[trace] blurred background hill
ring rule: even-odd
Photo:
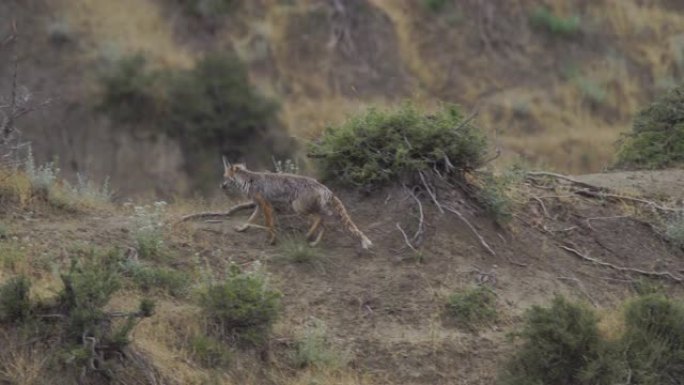
[[[106,175],[122,194],[186,195],[217,188],[221,153],[259,167],[270,167],[271,157],[301,159],[305,145],[324,129],[369,106],[393,105],[409,100],[431,110],[443,102],[461,103],[467,113],[478,110],[478,122],[503,153],[497,165],[520,161],[568,173],[599,172],[612,163],[619,134],[628,131],[634,114],[658,94],[676,85],[684,76],[684,3],[676,0],[487,0],[89,0],[5,0],[0,3],[0,36],[9,36],[13,20],[19,33],[15,44],[0,51],[0,89],[7,90],[12,79],[12,51],[18,56],[18,82],[25,98],[54,101],[48,107],[22,121],[19,127],[40,162],[54,159],[67,175],[86,174],[102,180]]]

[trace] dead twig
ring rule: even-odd
[[[551,217],[546,207],[541,198],[540,198],[536,196],[532,196],[531,199],[534,199],[539,204],[543,211],[544,215],[548,218],[550,218]]]
[[[591,229],[595,231],[596,231],[591,225],[591,221],[596,220],[605,220],[616,219],[627,218],[631,218],[631,216],[629,215],[622,215],[618,216],[614,216],[596,217],[586,218],[585,221],[586,225]]]
[[[609,198],[617,200],[625,200],[634,202],[641,203],[654,208],[661,211],[672,212],[684,212],[684,208],[673,208],[660,205],[656,202],[640,198],[629,197],[627,196],[603,192],[595,192],[587,190],[581,190],[576,192],[576,194],[581,195],[585,195],[590,197],[599,198]]]
[[[667,278],[680,283],[684,281],[681,277],[678,277],[669,272],[650,271],[634,268],[619,266],[591,257],[586,254],[581,252],[574,248],[563,245],[558,245],[558,247],[575,255],[586,261],[594,263],[598,265],[610,268],[617,271],[631,273],[635,273],[652,277]]]
[[[417,229],[412,239],[412,240],[418,247],[421,242],[424,231],[423,225],[424,221],[424,214],[422,204],[417,196],[411,190],[407,189],[408,194],[414,199],[418,206],[419,212],[419,221]]]
[[[530,176],[547,176],[566,181],[570,182],[577,185],[596,190],[603,191],[608,191],[605,188],[593,185],[580,181],[568,176],[556,173],[551,172],[537,171],[528,171],[526,174]]]
[[[228,210],[224,212],[208,212],[198,213],[186,215],[182,217],[175,223],[179,223],[191,220],[205,219],[224,218],[230,216],[236,212],[241,210],[253,208],[256,206],[256,202],[243,202],[232,207]]]
[[[399,230],[403,237],[407,246],[416,253],[418,253],[417,249],[413,246],[409,240],[407,235],[398,222],[396,224],[397,229]]]
[[[444,211],[441,205],[437,199],[436,195],[432,190],[426,180],[422,171],[419,171],[419,175],[423,184],[423,185],[433,201],[438,209],[443,215]]]
[[[454,208],[449,206],[445,206],[446,210],[454,214],[466,224],[479,240],[481,245],[488,251],[491,255],[496,256],[496,254],[493,250],[470,222],[466,219],[464,215]]]

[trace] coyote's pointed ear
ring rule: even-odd
[[[226,169],[227,171],[230,167],[230,163],[227,160],[225,156],[222,156],[223,163],[225,171]]]

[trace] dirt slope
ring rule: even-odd
[[[493,384],[497,370],[512,348],[505,335],[519,324],[522,312],[534,304],[545,304],[557,293],[577,298],[607,310],[633,293],[633,284],[644,275],[619,271],[588,262],[570,250],[618,266],[650,272],[670,272],[672,276],[657,278],[673,293],[683,293],[675,279],[684,279],[684,251],[670,244],[646,222],[652,210],[626,203],[577,195],[577,190],[552,179],[539,178],[520,185],[520,207],[514,219],[502,229],[452,190],[439,198],[451,200],[495,251],[495,257],[484,250],[471,230],[452,213],[441,214],[428,200],[424,200],[425,232],[419,256],[406,247],[397,223],[411,236],[418,224],[416,203],[398,190],[388,190],[370,197],[341,194],[353,218],[376,244],[372,254],[359,253],[356,242],[331,223],[319,251],[321,256],[312,263],[295,263],[284,258],[283,243],[301,237],[306,224],[286,213],[280,214],[281,245],[265,246],[265,234],[257,230],[237,234],[231,228],[245,220],[247,212],[222,222],[193,222],[168,228],[166,238],[177,257],[157,262],[188,272],[204,269],[219,278],[233,261],[246,268],[258,261],[266,267],[273,283],[283,294],[283,314],[275,328],[268,354],[260,358],[243,352],[217,377],[220,383],[286,384],[302,382],[303,372],[287,364],[299,331],[314,318],[324,322],[332,341],[350,360],[339,373],[318,379],[321,383],[420,384]],[[40,283],[41,293],[47,295],[58,280],[48,269],[35,268],[49,260],[48,266],[67,265],[71,248],[86,244],[102,248],[132,246],[129,213],[119,209],[91,214],[69,214],[50,212],[14,212],[5,220],[10,230],[3,247],[13,244],[29,249],[26,263],[0,269],[0,278],[27,269]],[[135,349],[149,356],[159,371],[181,383],[201,383],[207,374],[182,347],[192,326],[188,324],[197,310],[191,299],[175,299],[159,296],[159,313],[141,324],[133,335]],[[478,284],[491,285],[497,296],[498,322],[475,332],[456,327],[443,319],[442,310],[448,294]],[[169,220],[188,212],[207,208],[170,205]],[[141,294],[133,290],[114,302],[127,305]]]

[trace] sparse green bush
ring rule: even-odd
[[[77,172],[77,180],[75,185],[71,185],[65,181],[64,183],[65,189],[72,197],[72,199],[81,203],[90,204],[107,203],[112,201],[113,193],[109,184],[109,178],[105,178],[104,182],[100,185],[89,179],[86,175]]]
[[[306,329],[297,344],[296,350],[293,359],[294,365],[298,367],[333,368],[338,368],[345,365],[347,360],[344,354],[334,348],[330,340],[325,323],[321,320],[317,319],[313,319],[311,323]]]
[[[454,320],[461,326],[471,329],[475,329],[480,326],[492,322],[497,318],[496,303],[496,296],[492,289],[485,286],[480,286],[452,294],[447,301],[445,311],[445,315],[450,319]]]
[[[66,333],[71,340],[79,342],[84,334],[93,335],[97,338],[101,338],[101,330],[99,326],[106,317],[103,307],[107,304],[112,295],[120,288],[120,282],[115,270],[110,265],[99,260],[92,260],[78,261],[74,260],[68,272],[61,275],[64,288],[59,297],[59,306],[67,316],[66,323]]]
[[[527,312],[523,331],[517,335],[523,338],[523,344],[510,360],[499,378],[499,384],[512,385],[534,384],[545,385],[571,384],[602,385],[624,384],[655,385],[679,385],[684,375],[684,305],[669,299],[661,293],[641,296],[627,304],[624,314],[625,331],[618,340],[602,339],[598,332],[596,315],[587,307],[571,303],[561,298],[556,298],[550,308],[534,307]]]
[[[130,274],[131,278],[140,289],[146,292],[157,290],[162,290],[175,297],[182,297],[188,293],[191,283],[191,276],[185,272],[169,268],[159,267],[145,266],[138,264],[133,265],[129,265],[125,267],[125,273]]]
[[[318,249],[311,247],[305,242],[295,239],[288,239],[283,242],[280,248],[281,252],[280,254],[281,258],[293,263],[310,264],[319,263],[322,259],[322,255]]]
[[[629,304],[625,312],[626,330],[621,342],[621,347],[626,358],[626,365],[632,384],[657,385],[679,385],[684,377],[684,305],[673,301],[661,294],[651,294],[637,299]]]
[[[680,213],[670,220],[666,227],[666,235],[669,240],[675,245],[681,248],[684,248],[684,213]]]
[[[211,284],[201,294],[200,303],[211,323],[212,333],[223,338],[231,338],[251,344],[260,344],[266,341],[272,325],[278,315],[280,308],[280,293],[269,288],[264,275],[258,271],[246,273],[239,272],[235,267],[228,277],[218,283]]]
[[[405,104],[399,108],[387,111],[372,109],[361,115],[353,117],[341,126],[327,128],[319,143],[313,145],[310,155],[320,159],[324,176],[352,186],[372,188],[395,182],[415,182],[419,172],[437,171],[446,175],[456,175],[476,168],[482,165],[486,153],[487,142],[482,132],[469,122],[464,122],[463,116],[458,108],[452,105],[446,106],[434,115],[422,115],[413,105]]]
[[[150,206],[134,206],[132,220],[132,233],[136,243],[138,252],[141,258],[158,258],[162,256],[164,241],[164,226],[163,221],[167,202],[159,201]]]
[[[18,276],[10,279],[0,286],[0,322],[14,322],[21,321],[27,318],[31,311],[31,304],[29,298],[30,282],[25,276]]]
[[[41,165],[36,165],[31,148],[29,145],[26,157],[24,161],[24,169],[30,181],[32,191],[35,193],[42,194],[45,199],[48,199],[49,195],[57,180],[60,170],[51,162]]]
[[[667,92],[648,107],[639,112],[634,120],[631,133],[625,135],[620,146],[617,156],[617,167],[651,169],[671,167],[684,165],[684,84]]]
[[[562,17],[555,14],[548,8],[544,6],[539,6],[530,12],[530,22],[533,27],[550,33],[553,35],[565,37],[569,37],[577,35],[581,30],[581,20],[579,15],[575,15],[567,17]]]
[[[519,335],[523,340],[523,344],[508,364],[499,383],[509,385],[528,384],[559,385],[604,383],[595,378],[588,378],[594,372],[593,363],[599,361],[603,348],[597,326],[597,317],[590,309],[582,305],[571,303],[560,297],[556,297],[549,308],[535,306],[526,313],[524,326]]]
[[[202,335],[197,335],[192,338],[190,342],[190,348],[195,360],[199,362],[204,366],[210,368],[215,368],[225,366],[231,361],[231,353],[226,344],[210,336]]]
[[[511,186],[515,183],[520,180],[522,174],[514,170],[500,175],[486,174],[481,174],[479,180],[479,185],[476,193],[475,198],[489,215],[498,223],[502,224],[510,220],[513,216],[514,202],[510,195],[512,190]]]
[[[155,91],[158,84],[159,74],[147,68],[146,58],[141,54],[124,57],[114,61],[100,77],[103,92],[97,108],[120,122],[138,122],[157,117],[160,107],[161,98]]]

